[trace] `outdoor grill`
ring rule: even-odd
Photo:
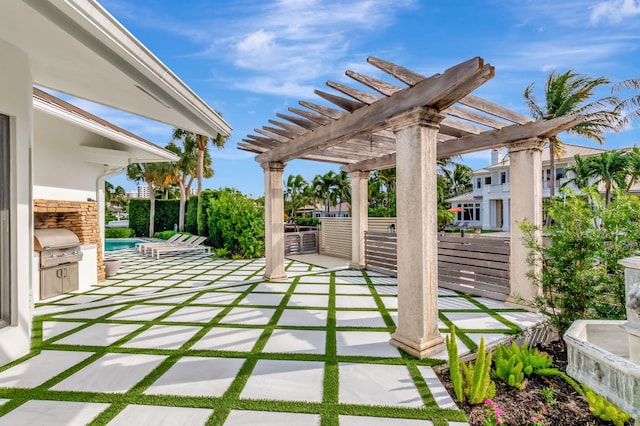
[[[72,291],[77,290],[79,286],[78,263],[83,257],[79,240],[75,233],[67,229],[60,228],[56,229],[34,229],[34,249],[40,253],[40,298],[44,299]]]

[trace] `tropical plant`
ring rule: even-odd
[[[470,404],[475,405],[483,403],[486,400],[492,398],[495,394],[495,382],[491,381],[490,373],[492,361],[492,354],[486,352],[484,337],[481,338],[477,353],[477,357],[474,363],[460,363],[458,353],[456,333],[456,328],[452,324],[450,336],[446,336],[445,342],[447,347],[450,375],[456,399],[461,402],[466,401]]]
[[[126,206],[127,202],[125,189],[121,186],[115,186],[109,182],[105,180],[105,203],[108,209],[110,207],[115,207],[120,210]]]
[[[589,164],[591,168],[591,173],[596,179],[596,183],[603,183],[605,187],[605,204],[608,205],[611,201],[612,189],[616,187],[622,189],[626,188],[626,179],[628,171],[628,163],[626,155],[620,151],[605,151],[599,155],[590,158]]]
[[[210,141],[216,148],[221,149],[225,146],[226,138],[219,134],[214,138],[180,129],[174,129],[172,136],[172,139],[177,140],[184,140],[185,143],[194,144],[197,150],[196,154],[197,158],[196,174],[197,182],[197,195],[202,191],[202,182],[203,178],[208,178],[213,176],[213,168],[205,168],[205,152],[207,152],[208,144]]]
[[[199,161],[199,152],[194,138],[179,129],[174,129],[173,135],[175,139],[165,147],[179,156],[179,160],[171,164],[169,171],[171,178],[171,182],[177,185],[179,189],[180,206],[179,221],[178,225],[180,231],[184,231],[185,227],[186,205],[186,199],[191,190],[192,183],[197,177],[197,172]],[[213,176],[213,171],[211,167],[211,157],[206,149],[203,153],[203,173],[207,176]],[[176,136],[180,136],[181,146],[176,143]]]
[[[312,180],[312,185],[314,196],[317,199],[323,200],[325,216],[328,216],[330,206],[336,204],[336,193],[334,190],[336,183],[336,174],[334,171],[330,171],[322,175],[318,175]]]
[[[634,146],[630,151],[626,152],[627,164],[627,183],[626,190],[628,193],[633,185],[640,181],[640,148]]]
[[[579,155],[575,155],[574,158],[575,164],[566,168],[566,174],[567,180],[563,183],[562,188],[565,188],[570,185],[574,186],[579,190],[586,189],[591,186],[590,180],[593,173],[593,169],[591,165],[591,157],[582,157]]]
[[[622,112],[623,120],[622,124],[624,125],[633,120],[640,118],[640,95],[636,95],[621,101],[618,106],[618,109]],[[612,86],[612,92],[615,93],[624,90],[640,90],[640,78],[636,78],[634,79],[629,79],[618,82]]]
[[[334,190],[336,202],[338,205],[338,212],[340,216],[342,209],[342,203],[350,203],[351,199],[351,186],[348,174],[342,171],[336,175],[334,181]]]
[[[290,217],[296,217],[298,212],[299,208],[303,207],[306,200],[305,197],[305,191],[308,186],[308,184],[304,178],[300,175],[288,175],[284,190],[285,202],[289,205]]]
[[[618,107],[620,103],[617,97],[612,95],[593,100],[594,93],[600,87],[612,83],[605,77],[592,78],[588,76],[578,74],[572,70],[559,74],[555,71],[549,72],[544,89],[544,104],[539,104],[534,95],[535,84],[531,83],[525,90],[523,95],[525,102],[529,108],[533,118],[549,120],[554,118],[577,114],[583,116],[584,120],[566,131],[569,133],[582,136],[602,144],[604,140],[604,131],[619,129],[621,122],[621,117]],[[563,141],[555,135],[548,138],[550,166],[550,197],[555,197],[555,183],[556,177],[555,158],[563,152]]]
[[[154,234],[155,208],[155,200],[154,193],[155,187],[165,181],[167,168],[166,163],[131,163],[127,169],[127,178],[136,182],[146,182],[149,188],[149,198],[150,202],[149,213],[150,218],[149,223],[149,235],[151,238]]]

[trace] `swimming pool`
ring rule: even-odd
[[[106,238],[105,241],[105,251],[112,251],[125,249],[134,248],[136,243],[144,242],[144,240],[133,238]]]

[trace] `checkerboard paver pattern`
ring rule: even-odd
[[[0,425],[61,424],[118,425],[122,424],[265,425],[463,425],[465,417],[446,392],[431,368],[446,359],[446,351],[426,360],[415,360],[387,343],[397,320],[397,279],[368,271],[330,270],[291,260],[286,265],[289,276],[286,282],[271,283],[261,280],[265,260],[224,260],[201,254],[151,259],[128,249],[107,254],[124,261],[118,275],[83,293],[59,296],[38,305],[34,322],[34,349],[29,356],[0,368]],[[440,330],[444,336],[455,323],[460,354],[476,349],[482,335],[494,344],[541,322],[542,316],[506,307],[499,302],[441,290],[439,298]]]

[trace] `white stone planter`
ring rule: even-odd
[[[104,261],[105,269],[105,273],[106,277],[111,277],[116,275],[120,266],[122,261],[120,260],[115,259],[113,260],[106,260]]]

